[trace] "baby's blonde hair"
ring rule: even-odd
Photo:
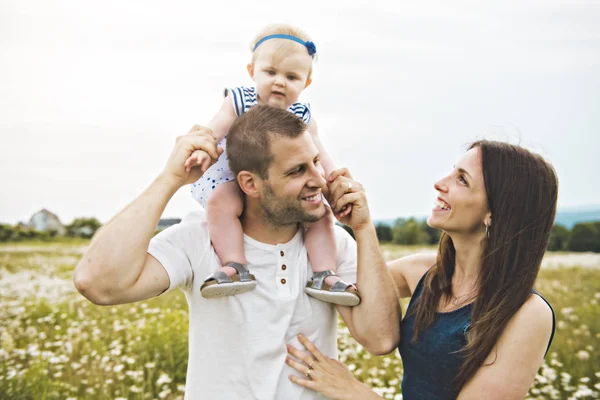
[[[266,36],[277,34],[282,34],[294,36],[306,42],[313,41],[308,34],[299,28],[288,24],[271,24],[264,27],[256,36],[252,41],[250,45],[250,50],[252,53],[252,57],[251,64],[254,65],[257,55],[260,50],[260,46],[255,50],[256,43]],[[291,40],[281,40],[281,43],[279,47],[273,54],[273,62],[278,62],[284,58],[290,51],[300,44]],[[309,73],[308,78],[310,78],[312,74],[312,63]],[[317,58],[317,54],[314,54],[313,63]]]

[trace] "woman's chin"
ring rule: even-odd
[[[427,221],[426,222],[429,227],[436,229],[442,229],[442,227],[439,220],[435,215],[431,214],[427,219]]]

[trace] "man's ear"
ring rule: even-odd
[[[240,188],[243,193],[250,197],[254,198],[258,198],[260,194],[261,184],[261,180],[254,173],[247,171],[240,171],[237,176],[237,181]]]
[[[248,73],[252,80],[253,78],[254,80],[254,67],[252,63],[248,64],[247,65],[247,69]]]
[[[305,89],[312,83],[312,79],[310,78],[308,78],[305,85]]]

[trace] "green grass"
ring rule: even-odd
[[[182,398],[187,364],[187,337],[188,321],[186,300],[179,290],[141,303],[112,307],[97,307],[88,302],[76,292],[71,282],[71,275],[86,243],[34,244],[28,243],[0,246],[0,399],[113,399]],[[600,305],[600,261],[598,267],[584,268],[573,266],[542,270],[536,287],[553,305],[557,314],[558,327],[553,345],[529,395],[530,398],[587,398],[598,398],[600,390]],[[397,352],[382,357],[372,356],[350,337],[346,328],[340,322],[339,335],[340,359],[348,364],[357,378],[369,385],[385,398],[401,398],[400,391],[402,364]],[[389,259],[424,249],[385,245],[383,249]]]

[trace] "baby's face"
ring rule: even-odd
[[[257,50],[257,55],[254,64],[248,66],[248,70],[256,85],[259,104],[266,104],[280,108],[287,108],[298,100],[300,94],[311,82],[309,77],[312,66],[312,58],[308,53],[305,47],[299,44],[289,49],[283,57],[276,57],[276,52],[280,47],[282,39],[272,39],[262,44]]]

